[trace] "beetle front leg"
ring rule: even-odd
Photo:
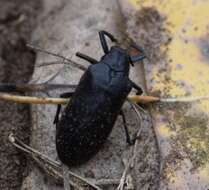
[[[142,88],[132,81],[130,79],[129,81],[131,84],[132,88],[136,89],[137,91],[137,95],[141,95],[143,92]]]
[[[56,113],[53,124],[57,124],[59,120],[59,116],[61,109],[61,104],[58,104]],[[73,92],[66,92],[68,93],[64,93],[59,96],[62,98],[68,98],[73,97],[71,96],[75,93]]]
[[[124,112],[121,110],[119,114],[122,116],[124,128],[125,129],[126,141],[129,145],[133,145],[135,142],[136,138],[132,139],[130,138],[130,134],[129,134],[126,120]]]
[[[146,55],[135,55],[137,56],[132,56],[130,57],[131,61],[131,63],[135,63],[136,62],[141,61],[146,58]]]

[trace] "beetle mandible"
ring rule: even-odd
[[[94,155],[97,153],[108,137],[114,125],[118,115],[121,115],[123,120],[127,142],[130,144],[134,143],[129,136],[124,113],[122,110],[122,106],[132,88],[137,90],[138,94],[142,94],[142,89],[129,79],[129,74],[130,64],[142,60],[146,57],[144,54],[142,49],[136,45],[132,45],[132,47],[143,53],[133,56],[128,55],[128,50],[122,48],[116,45],[109,50],[105,37],[109,37],[112,42],[118,42],[113,35],[105,31],[100,31],[99,34],[101,44],[104,52],[104,56],[102,56],[100,62],[88,56],[81,53],[75,55],[88,61],[93,65],[90,65],[81,78],[78,85],[73,93],[66,93],[60,96],[63,97],[71,97],[70,101],[66,107],[59,120],[59,114],[61,109],[61,105],[58,105],[57,111],[54,122],[56,125],[56,145],[58,156],[63,163],[69,167],[79,165],[89,160]]]

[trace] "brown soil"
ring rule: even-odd
[[[8,83],[9,82],[14,83],[27,82],[32,74],[35,60],[35,53],[28,49],[25,44],[29,41],[33,28],[35,27],[37,14],[40,10],[41,0],[0,0],[0,82]],[[1,141],[0,146],[0,190],[16,190],[20,189],[23,177],[26,173],[25,169],[27,164],[25,157],[8,142],[8,137],[9,133],[13,132],[25,142],[29,142],[30,130],[30,107],[27,105],[20,105],[12,103],[8,103],[0,101],[0,137]]]

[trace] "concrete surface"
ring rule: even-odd
[[[45,5],[47,13],[43,13],[40,17],[40,25],[34,32],[33,39],[33,43],[52,52],[56,52],[83,64],[87,66],[88,64],[74,56],[76,51],[80,51],[98,59],[103,55],[102,50],[99,42],[98,31],[103,29],[108,31],[119,37],[123,37],[122,35],[125,31],[124,19],[117,4],[117,1],[108,0],[104,1],[100,0],[93,0],[89,1],[81,0],[73,0],[69,1],[65,0],[51,6],[52,1],[45,1]],[[85,177],[91,177],[97,179],[107,178],[114,179],[120,178],[124,169],[123,160],[127,160],[130,156],[132,148],[127,146],[123,130],[121,125],[122,121],[119,118],[113,131],[103,149],[93,158],[87,163],[77,168],[71,168],[71,170]],[[136,167],[132,168],[131,175],[134,181],[134,189],[158,189],[159,179],[159,154],[155,137],[151,123],[149,113],[141,123],[142,129],[140,143],[136,160]],[[55,148],[55,126],[52,124],[56,109],[56,106],[32,106],[32,127],[31,146],[46,154],[53,159],[58,160]],[[60,74],[52,81],[56,83],[77,84],[83,72],[73,67],[64,67],[61,65],[54,66],[40,67],[36,67],[34,72],[32,81],[39,83],[46,81],[60,69]],[[57,185],[40,170],[35,165],[31,165],[31,171],[23,184],[22,189],[26,190],[53,190],[62,189],[62,187]],[[125,109],[131,134],[133,134],[141,128],[137,121],[136,116],[127,104]],[[136,66],[135,70],[131,77],[139,84],[143,84],[142,72],[140,66]],[[36,65],[58,59],[45,54],[39,53],[37,58]],[[58,96],[61,92],[52,92],[50,96]],[[115,186],[109,186],[104,189],[115,189]],[[45,94],[35,94],[41,96]]]

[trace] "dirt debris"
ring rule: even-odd
[[[32,73],[35,60],[35,53],[28,49],[25,44],[30,38],[31,33],[36,23],[36,17],[40,9],[41,1],[23,0],[1,0],[0,13],[0,82],[14,83],[28,82]],[[0,190],[16,190],[20,189],[22,180],[25,175],[25,170],[27,163],[25,157],[8,142],[8,137],[9,133],[13,132],[19,136],[23,141],[27,143],[29,142],[30,128],[30,111],[28,105],[19,105],[12,103],[0,102],[0,135],[1,139],[0,148]]]

